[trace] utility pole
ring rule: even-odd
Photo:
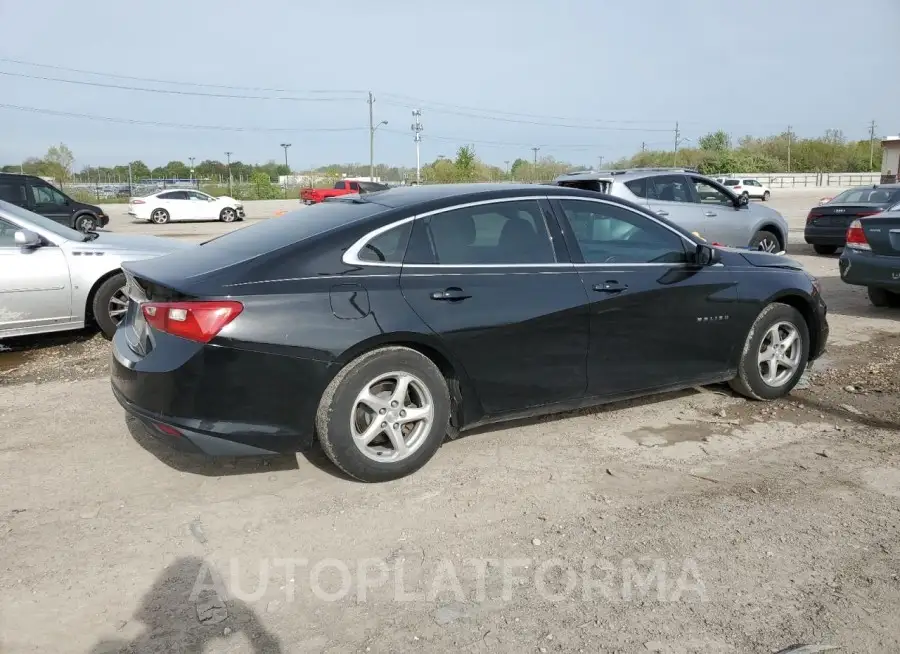
[[[792,126],[788,124],[787,135],[788,140],[787,147],[787,172],[790,173],[791,171],[791,155],[792,139],[793,135],[792,132]]]
[[[374,181],[374,135],[375,131],[374,120],[373,107],[375,99],[371,90],[368,94],[369,116],[370,142],[370,181]]]
[[[508,160],[507,160],[504,162],[506,167],[506,176],[509,177],[510,171],[510,161]]]
[[[234,152],[228,151],[225,153],[227,157],[228,176],[228,180],[229,196],[232,196],[232,192],[233,181],[232,172],[230,167],[231,163],[231,156]]]
[[[642,153],[645,152],[646,148],[646,143],[642,141],[641,147],[641,151]]]
[[[415,122],[411,125],[411,129],[414,133],[414,139],[416,150],[416,183],[420,184],[421,180],[420,159],[420,151],[421,133],[423,130],[423,126],[420,121],[421,115],[421,109],[417,109],[411,112]]]
[[[536,182],[537,180],[537,159],[538,153],[540,149],[539,147],[531,147],[534,155],[533,162],[533,181]]]
[[[678,121],[675,125],[674,140],[674,149],[673,166],[677,167],[677,163],[678,149],[680,142],[680,131]]]
[[[603,164],[603,156],[599,156],[598,159],[599,159],[598,170],[602,170]]]
[[[286,170],[284,186],[284,193],[285,199],[287,196],[287,191],[288,177],[291,173],[290,168],[288,162],[288,149],[292,145],[289,143],[281,143],[280,145],[284,150],[285,164]]]
[[[194,176],[194,165],[195,157],[189,157],[190,165],[190,181],[192,186],[193,186]]]
[[[870,172],[873,168],[874,158],[874,137],[876,125],[874,118],[870,124],[870,157],[869,168]]]
[[[130,161],[128,167],[128,177],[129,195],[133,197],[133,186],[132,169]]]

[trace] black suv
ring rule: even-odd
[[[0,199],[4,200],[82,232],[89,232],[108,224],[110,218],[99,207],[83,203],[73,199],[38,176],[9,173],[0,173]]]

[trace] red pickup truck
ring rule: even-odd
[[[329,189],[318,188],[306,188],[301,190],[300,195],[300,200],[308,205],[319,203],[324,201],[328,198],[348,194],[372,192],[389,189],[387,185],[373,182],[349,180],[343,180],[335,183],[334,187]]]

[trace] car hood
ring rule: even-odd
[[[118,254],[137,254],[160,255],[191,247],[196,247],[196,243],[156,236],[101,233],[95,240],[86,242],[70,242],[70,249],[82,252],[106,252]]]
[[[803,270],[802,264],[795,260],[782,255],[767,252],[750,250],[730,250],[733,252],[738,252],[743,259],[753,266],[757,267],[780,268],[786,268],[796,270]]]

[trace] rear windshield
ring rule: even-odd
[[[235,254],[251,256],[276,249],[389,210],[386,206],[370,202],[350,201],[329,201],[295,211],[280,217],[267,219],[248,226],[216,237],[200,244],[207,249],[226,250]]]
[[[900,200],[900,188],[875,188],[868,187],[859,189],[850,189],[834,197],[831,203],[848,203],[852,202],[865,203],[878,203],[885,204]]]

